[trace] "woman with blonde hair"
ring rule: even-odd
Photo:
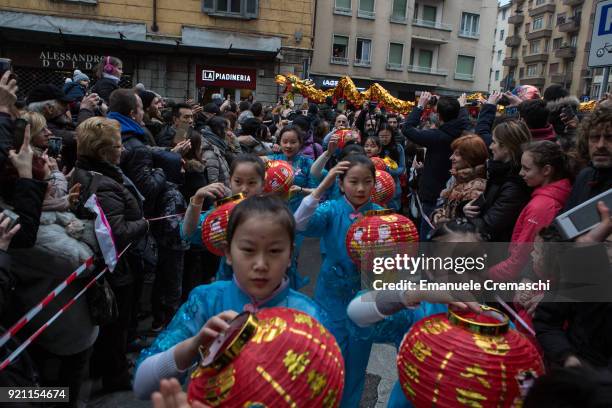
[[[478,228],[481,233],[493,242],[509,242],[511,238],[515,220],[529,200],[531,191],[520,176],[522,151],[521,146],[532,139],[528,128],[524,123],[515,119],[506,119],[497,125],[493,130],[492,141],[490,148],[493,158],[487,162],[487,184],[483,196],[467,204],[464,208],[464,213]]]
[[[112,231],[114,241],[117,251],[123,250],[128,244],[133,243],[133,247],[137,246],[139,241],[144,238],[149,228],[148,223],[143,217],[142,198],[132,182],[123,173],[119,167],[122,149],[120,126],[117,121],[100,117],[94,117],[82,122],[77,128],[77,160],[71,184],[79,183],[82,187],[76,213],[86,217],[88,212],[83,206],[89,197],[95,193]],[[102,326],[92,359],[94,375],[101,375],[105,391],[111,391],[131,389],[127,357],[127,334],[134,310],[135,285],[134,275],[140,272],[140,259],[128,251],[119,261],[114,273],[106,275],[115,295],[119,311],[118,319],[112,323]]]

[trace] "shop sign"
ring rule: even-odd
[[[228,67],[216,67],[196,65],[196,84],[201,87],[211,86],[235,89],[256,89],[256,81],[257,73],[255,69],[248,69]]]
[[[51,51],[41,51],[39,54],[39,60],[43,68],[66,69],[72,70],[76,69],[89,70],[93,70],[104,56],[77,52]]]

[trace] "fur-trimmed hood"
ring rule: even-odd
[[[547,103],[547,108],[551,114],[560,114],[561,109],[566,106],[572,106],[577,112],[578,106],[579,108],[580,103],[579,99],[573,96],[566,96],[568,97],[561,98]]]

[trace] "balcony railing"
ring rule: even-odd
[[[530,41],[542,38],[550,38],[552,35],[552,30],[550,29],[541,29],[539,30],[530,32],[526,34],[526,39]]]
[[[508,18],[508,23],[517,25],[518,24],[522,24],[524,21],[524,16],[522,13],[518,13],[513,15]]]
[[[332,56],[331,59],[331,64],[346,65],[348,65],[348,59],[345,57],[336,57]]]
[[[520,81],[521,85],[525,85],[542,86],[544,85],[546,80],[544,76],[540,74],[536,74],[538,75],[523,77]]]
[[[334,14],[350,16],[352,16],[352,10],[351,8],[339,7],[335,6],[337,7],[334,7]]]
[[[480,38],[479,37],[479,31],[472,31],[464,30],[460,30],[459,32],[459,36],[462,37],[476,39]]]
[[[502,63],[503,66],[514,67],[518,66],[518,58],[508,57],[510,58],[505,58]]]
[[[375,19],[375,12],[373,11],[368,11],[359,9],[358,12],[358,17],[362,18],[371,19]]]
[[[558,30],[561,32],[575,32],[579,30],[580,28],[580,15],[576,15],[578,16],[571,17],[567,19],[566,20],[566,21],[558,25]]]
[[[412,19],[412,24],[416,26],[437,29],[441,30],[452,31],[452,25],[438,22],[429,20]]]
[[[584,3],[584,0],[563,0],[563,4],[567,6],[576,6]]]
[[[529,16],[532,17],[536,16],[543,13],[554,13],[556,8],[555,4],[553,3],[546,3],[538,6],[534,6],[530,11],[529,9]]]
[[[548,54],[540,53],[536,53],[538,54],[534,54],[528,55],[523,57],[523,61],[525,64],[529,64],[537,62],[544,62],[548,61],[549,56]]]
[[[571,75],[569,75],[565,73],[555,73],[550,75],[551,79],[553,83],[565,84],[566,85],[572,82],[572,80]]]
[[[371,60],[369,59],[355,59],[353,63],[354,66],[366,67],[370,67],[371,65]]]
[[[563,46],[555,51],[555,57],[559,58],[570,59],[574,59],[576,55],[576,47],[570,46]]]
[[[388,62],[386,65],[386,69],[388,70],[397,71],[402,71],[403,69],[403,64],[393,63]]]
[[[473,74],[469,74],[459,73],[455,72],[454,77],[457,80],[470,81],[474,81],[474,76]]]
[[[511,36],[508,36],[505,41],[505,45],[509,47],[516,47],[520,46],[521,42],[521,38],[519,36],[515,35]]]
[[[430,67],[414,65],[409,65],[408,64],[407,69],[409,72],[425,74],[437,75],[444,76],[448,75],[448,70],[435,68],[436,67]]]

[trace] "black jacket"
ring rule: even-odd
[[[573,208],[595,196],[596,196],[612,188],[612,169],[597,169],[591,166],[585,168],[578,174],[569,197],[564,208],[563,212]]]
[[[419,195],[422,201],[434,205],[450,176],[449,171],[451,166],[450,157],[452,153],[450,146],[453,140],[461,136],[462,132],[471,128],[466,109],[462,108],[458,118],[445,123],[438,129],[419,130],[420,119],[423,109],[415,106],[405,122],[403,128],[403,134],[410,140],[419,145],[427,148],[423,172],[422,176],[419,183]]]
[[[173,143],[176,131],[172,125],[166,123],[158,133],[156,137],[156,142],[158,146],[163,147],[173,147]]]
[[[52,119],[47,121],[47,126],[54,136],[62,138],[62,161],[61,165],[66,167],[69,171],[73,168],[76,160],[76,133],[75,128],[72,122],[66,122],[63,117],[58,119]],[[82,108],[79,112],[77,119],[77,125],[90,118],[95,116],[94,112]]]
[[[118,84],[114,83],[116,82],[109,78],[100,78],[95,84],[91,90],[92,92],[98,94],[108,105],[109,103],[110,94],[115,90],[119,88]]]
[[[162,193],[166,185],[166,177],[163,171],[158,168],[154,168],[154,162],[152,150],[145,145],[144,140],[144,135],[140,136],[133,133],[122,133],[122,141],[124,148],[121,158],[121,162],[120,167],[128,178],[133,181],[136,186],[145,199],[144,207],[146,216],[155,215],[155,205],[158,195]]]
[[[10,272],[10,255],[6,252],[0,249],[0,317],[7,308],[10,304],[10,296],[15,284],[15,279],[14,275]]]
[[[482,234],[486,234],[491,242],[510,242],[515,222],[523,208],[530,200],[531,191],[519,175],[520,168],[512,166],[508,163],[503,163],[491,160],[488,163],[486,188],[484,193],[485,205],[481,208],[479,217],[472,220]]]
[[[475,129],[475,133],[481,137],[487,146],[491,145],[492,139],[492,126],[496,116],[497,106],[492,104],[486,104],[482,105]]]

